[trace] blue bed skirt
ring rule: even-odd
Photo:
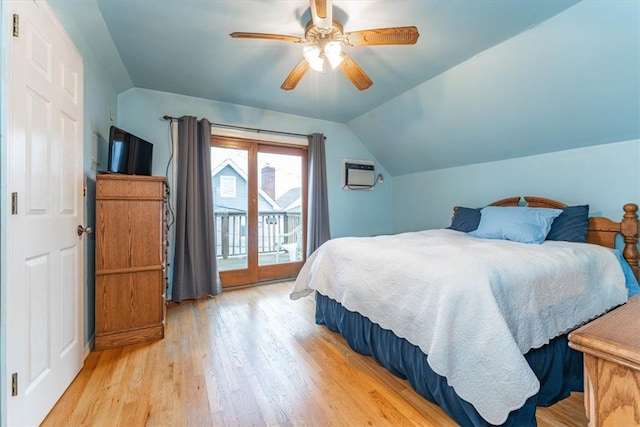
[[[330,330],[342,334],[353,350],[371,356],[381,365],[400,378],[407,379],[417,393],[438,405],[458,423],[463,426],[490,426],[469,403],[458,397],[452,387],[447,384],[446,378],[438,375],[432,371],[428,364],[426,355],[417,347],[390,331],[384,329],[358,313],[348,311],[336,301],[316,292],[316,323],[325,325]],[[538,349],[531,350],[525,356],[541,385],[540,391],[534,396],[530,397],[520,409],[511,412],[504,426],[536,426],[535,414],[536,406],[549,406],[569,396],[572,391],[583,391],[583,376],[582,353],[569,348],[566,334],[554,339],[548,344]]]

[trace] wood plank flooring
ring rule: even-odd
[[[292,282],[281,283],[228,291],[214,298],[169,305],[167,312],[166,338],[161,341],[90,353],[83,369],[44,421],[43,426],[155,426],[394,426],[405,425],[428,426],[451,426],[456,425],[444,412],[415,393],[407,382],[390,374],[369,357],[355,353],[341,337],[314,323],[314,302],[312,296],[292,302],[288,296]],[[552,407],[538,410],[538,426],[586,426],[581,392],[576,394]]]

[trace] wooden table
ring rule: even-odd
[[[637,296],[624,305],[589,323],[572,332],[569,336],[569,346],[584,353],[585,383],[585,405],[590,427],[617,427],[640,426],[640,296]]]

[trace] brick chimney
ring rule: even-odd
[[[262,175],[262,190],[267,194],[275,201],[275,168],[267,164],[267,165],[263,167],[261,171]]]

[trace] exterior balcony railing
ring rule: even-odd
[[[281,250],[283,245],[287,244],[296,243],[298,237],[293,231],[301,225],[301,214],[297,212],[258,212],[258,254],[276,253]],[[247,212],[215,212],[216,236],[216,252],[218,259],[227,259],[234,256],[247,256]]]

